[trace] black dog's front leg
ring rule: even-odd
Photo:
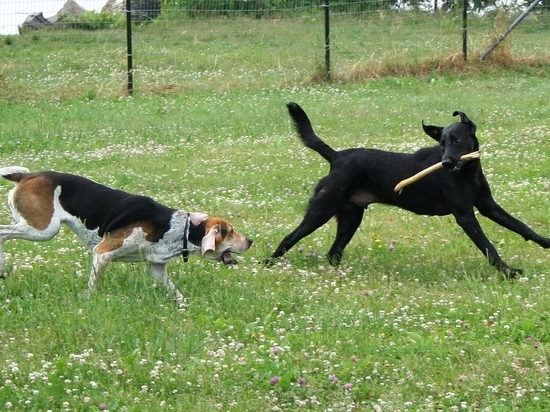
[[[491,197],[476,205],[476,207],[482,215],[490,219],[496,223],[522,236],[526,240],[530,240],[535,242],[544,248],[550,248],[550,239],[542,236],[535,232],[525,224],[512,216],[508,213],[500,206]]]
[[[522,269],[512,268],[509,266],[502,260],[497,251],[483,232],[481,227],[474,214],[473,209],[469,210],[453,211],[453,214],[457,222],[482,253],[488,258],[489,262],[499,270],[505,274],[507,278],[513,278],[523,273]]]

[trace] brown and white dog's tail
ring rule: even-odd
[[[0,168],[0,177],[11,181],[15,183],[19,182],[22,179],[23,175],[27,174],[30,172],[27,168],[19,166],[10,166],[12,167],[8,167]]]

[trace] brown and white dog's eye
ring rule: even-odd
[[[232,237],[234,234],[235,233],[233,228],[232,225],[222,225],[222,234],[223,238],[230,237]]]
[[[221,236],[222,239],[224,239],[227,237],[228,231],[227,226],[224,224],[220,224],[219,227],[218,232]]]

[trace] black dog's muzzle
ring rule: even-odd
[[[446,159],[442,160],[443,167],[451,172],[455,172],[460,171],[465,163],[465,162],[460,160],[453,166],[453,161],[450,159]]]

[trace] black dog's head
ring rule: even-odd
[[[460,116],[461,121],[444,127],[421,124],[425,133],[437,141],[438,141],[442,148],[442,163],[447,170],[453,171],[457,171],[461,169],[464,163],[459,160],[461,156],[468,153],[479,150],[479,144],[475,134],[476,130],[476,125],[469,119],[465,113],[459,111],[454,111],[453,116]]]

